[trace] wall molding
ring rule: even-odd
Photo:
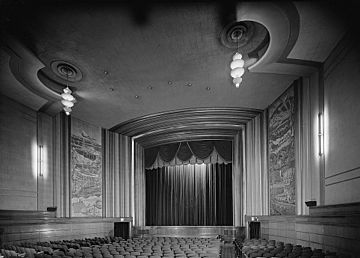
[[[335,182],[329,183],[325,183],[325,186],[329,186],[345,182],[350,181],[355,179],[359,179],[360,177],[360,176],[356,176],[356,177],[345,179]]]
[[[149,115],[130,120],[120,124],[110,129],[111,131],[132,137],[144,148],[174,142],[194,140],[232,140],[237,133],[245,128],[247,122],[253,119],[263,111],[263,110],[243,108],[197,108],[193,109],[185,109],[159,113]]]
[[[360,173],[360,167],[356,167],[351,169],[343,171],[327,177],[325,179],[325,187],[330,186],[337,184],[342,183],[360,178],[359,171]]]
[[[357,167],[347,170],[334,174],[330,176],[325,177],[325,179],[331,178],[339,175],[351,172],[355,170],[359,170],[360,169],[360,165],[359,167]]]
[[[350,50],[352,45],[354,45],[354,43],[352,40],[352,35],[349,34],[351,33],[346,33],[331,52],[328,57],[324,62],[323,67],[323,77],[325,81],[329,75],[337,66],[337,65],[343,61],[347,54]]]

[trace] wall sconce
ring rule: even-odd
[[[324,152],[324,122],[323,113],[320,112],[318,115],[318,136],[319,152],[319,156],[322,156]]]
[[[43,176],[44,160],[43,145],[39,145],[39,176],[43,177],[41,176]]]

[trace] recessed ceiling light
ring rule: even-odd
[[[210,91],[211,88],[210,87],[206,87],[206,90],[209,91]]]

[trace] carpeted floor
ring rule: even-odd
[[[235,248],[234,244],[230,243],[226,243],[223,245],[221,258],[236,258],[235,249]]]

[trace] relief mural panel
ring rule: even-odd
[[[292,86],[269,107],[268,118],[268,142],[269,164],[269,178],[270,200],[270,215],[295,215],[295,183],[296,178],[295,163],[295,134],[294,130],[295,114],[295,100],[294,87]]]
[[[74,118],[73,117],[71,124],[71,205],[71,217],[102,217],[102,158],[101,135],[101,128],[89,124]]]

